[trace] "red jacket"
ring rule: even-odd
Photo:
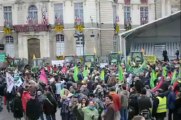
[[[114,105],[115,107],[115,109],[116,113],[118,110],[119,112],[121,108],[121,104],[120,100],[121,100],[119,95],[115,92],[110,92],[111,97],[112,96]]]
[[[26,112],[27,101],[28,102],[30,100],[31,96],[29,92],[25,91],[24,91],[22,95],[22,104],[24,112]]]

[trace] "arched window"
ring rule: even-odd
[[[28,23],[35,24],[39,23],[38,22],[38,10],[36,6],[35,5],[31,5],[28,9],[28,16],[27,20],[28,18]]]
[[[6,36],[5,39],[6,42],[5,47],[6,54],[12,57],[15,57],[15,51],[14,46],[15,48],[14,43],[14,38],[11,36]]]
[[[56,56],[63,56],[64,54],[64,35],[60,34],[57,34],[56,37]]]

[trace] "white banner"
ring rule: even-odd
[[[53,65],[60,66],[58,65],[63,66],[64,62],[64,60],[52,60],[52,65]]]
[[[108,63],[100,63],[100,68],[104,68],[107,64],[108,66]]]
[[[14,85],[14,78],[7,72],[6,71],[6,76],[7,88],[7,92],[11,93],[12,90]]]

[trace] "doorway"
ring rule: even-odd
[[[28,59],[30,64],[31,62],[32,61],[34,56],[37,58],[40,58],[40,40],[35,38],[31,38],[33,39],[29,39],[28,42]]]

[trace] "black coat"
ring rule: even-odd
[[[57,105],[55,101],[47,99],[45,99],[43,103],[43,110],[46,115],[51,115],[56,113],[57,109]]]
[[[180,120],[181,118],[181,98],[177,99],[176,99],[175,103],[174,116],[173,114],[174,120]]]
[[[23,109],[22,104],[21,97],[16,97],[13,102],[13,106],[12,110],[13,112],[14,118],[22,118],[23,116]]]
[[[140,96],[138,99],[138,104],[139,112],[141,112],[141,111],[146,109],[147,110],[148,110],[152,107],[151,102],[149,97],[145,96]]]
[[[39,99],[30,99],[27,103],[26,113],[27,117],[31,120],[38,120],[41,114],[41,105],[39,101],[37,100]]]

